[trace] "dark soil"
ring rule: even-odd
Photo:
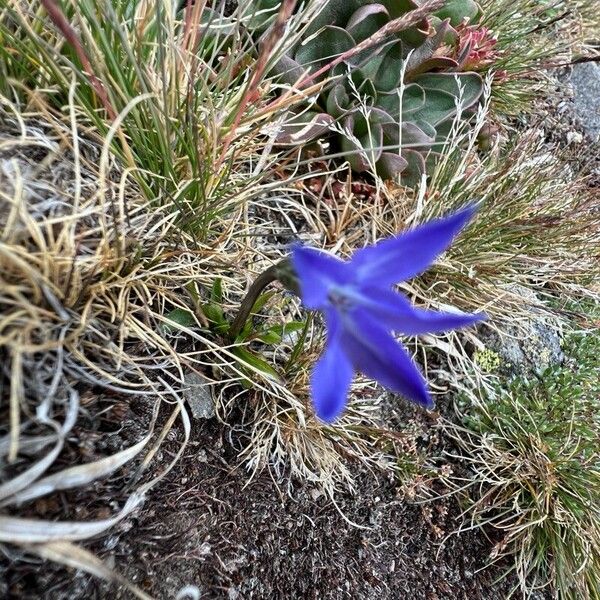
[[[355,494],[343,493],[336,496],[337,509],[329,498],[312,485],[286,482],[277,486],[266,471],[248,484],[248,474],[238,467],[228,428],[214,420],[195,422],[191,443],[179,464],[151,494],[139,512],[88,547],[133,582],[158,599],[176,598],[178,591],[191,584],[198,587],[201,599],[285,598],[328,599],[461,599],[504,600],[508,594],[508,583],[493,584],[505,566],[482,570],[494,545],[480,530],[449,536],[461,524],[459,507],[454,497],[425,504],[412,503],[399,481],[381,473],[359,472]],[[1,592],[9,599],[71,600],[132,597],[130,593],[84,574],[46,563],[14,561],[4,557],[0,561],[4,582]],[[77,506],[79,515],[91,518],[99,497],[111,495],[122,503],[124,497],[118,492],[127,476],[124,472],[120,480],[107,481],[96,489],[96,496],[63,497],[63,503],[43,509],[65,519],[64,506]],[[142,422],[148,417],[144,405],[135,402],[123,417],[123,422]],[[386,420],[403,419],[415,411],[398,406],[399,411],[389,411]],[[118,437],[137,437],[133,428],[114,434]],[[170,460],[169,442],[161,460]]]

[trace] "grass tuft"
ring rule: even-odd
[[[523,593],[528,594],[537,588],[550,586],[559,598],[567,600],[600,598],[600,451],[598,447],[600,436],[600,383],[597,375],[600,370],[600,332],[596,323],[591,329],[573,331],[567,336],[564,349],[569,359],[566,365],[549,367],[541,376],[531,379],[517,378],[509,384],[496,382],[480,401],[470,394],[469,405],[461,408],[463,427],[448,424],[449,432],[465,453],[461,458],[469,468],[467,479],[453,482],[463,490],[468,489],[470,501],[467,513],[472,526],[490,526],[499,530],[503,537],[496,547],[494,556],[508,556],[512,559]],[[599,315],[597,303],[592,314]]]
[[[80,123],[87,125],[100,140],[110,139],[110,149],[128,170],[152,206],[169,206],[178,213],[177,225],[200,239],[206,237],[212,219],[258,193],[261,173],[247,166],[265,146],[252,115],[265,103],[262,73],[249,77],[256,46],[239,21],[231,20],[224,30],[219,25],[222,14],[206,9],[205,2],[195,2],[178,8],[178,2],[105,2],[86,0],[81,2],[47,0],[48,15],[41,7],[11,0],[0,11],[0,91],[22,106],[35,105],[41,98],[54,114],[60,113],[72,95]],[[268,157],[264,170],[271,168],[273,157]],[[254,102],[247,105],[250,91]],[[261,119],[271,116],[266,110]],[[243,127],[238,126],[243,115]]]
[[[497,74],[493,88],[494,109],[499,113],[507,115],[516,115],[523,112],[530,112],[534,105],[533,101],[541,95],[548,95],[553,87],[547,69],[570,62],[574,53],[579,52],[582,41],[582,30],[590,26],[591,19],[596,19],[595,0],[482,0],[483,24],[497,36],[497,49],[501,54],[493,66]]]

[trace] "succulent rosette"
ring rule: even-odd
[[[320,79],[333,76],[333,85],[327,85],[313,105],[293,116],[282,129],[277,142],[284,144],[299,144],[333,133],[338,145],[353,169],[359,172],[375,170],[384,180],[401,174],[404,179],[418,180],[429,162],[433,162],[447,140],[452,123],[459,113],[465,119],[481,98],[484,82],[478,73],[461,71],[462,57],[469,54],[471,46],[463,44],[455,28],[477,19],[480,12],[478,5],[471,0],[447,2],[444,8],[408,29],[388,37],[382,45],[362,52],[337,65]],[[341,54],[354,48],[389,22],[417,8],[415,0],[329,0],[306,29],[301,39],[275,67],[283,82],[294,85],[309,68],[313,73]]]

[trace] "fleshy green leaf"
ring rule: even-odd
[[[267,362],[246,348],[242,347],[235,347],[230,351],[243,362],[266,375],[279,379],[279,373]]]
[[[348,51],[355,46],[355,42],[350,34],[343,28],[332,26],[325,26],[311,38],[297,49],[295,60],[306,68],[310,67],[313,72],[319,69],[327,64],[344,52]]]
[[[449,19],[451,25],[455,27],[461,24],[467,18],[472,24],[480,14],[480,8],[477,3],[472,0],[448,0],[442,8],[434,13],[439,19]]]
[[[393,180],[408,167],[408,163],[405,158],[400,155],[389,152],[383,152],[376,166],[378,175],[385,180]]]
[[[476,73],[470,72],[466,73],[431,73],[420,75],[414,80],[416,84],[420,85],[425,91],[426,95],[430,92],[435,92],[442,91],[448,93],[454,98],[458,98],[461,92],[461,100],[465,109],[474,105],[479,99],[483,90],[483,82],[481,76]]]
[[[352,14],[346,25],[346,29],[358,44],[369,37],[377,31],[390,20],[389,14],[383,5],[375,3],[362,6]]]
[[[341,148],[352,168],[359,172],[368,170],[374,165],[381,155],[383,142],[383,130],[381,124],[377,123],[375,119],[366,120],[361,114],[356,113],[345,120],[344,126],[351,134],[343,137],[341,141]]]
[[[349,95],[346,90],[346,88],[343,84],[339,84],[332,87],[327,97],[326,104],[327,113],[334,118],[338,118],[345,113],[351,101]]]
[[[323,7],[307,27],[306,36],[310,36],[323,27],[332,25],[340,27],[344,27],[352,15],[363,6],[364,2],[361,0],[328,0]]]

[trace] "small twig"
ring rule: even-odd
[[[90,81],[92,87],[96,93],[111,120],[115,120],[117,114],[109,100],[107,92],[99,78],[94,73],[93,68],[82,44],[75,31],[69,23],[55,0],[40,0],[52,21],[64,36],[67,41],[73,48],[84,70]]]
[[[284,35],[286,24],[290,18],[295,8],[297,0],[283,0],[281,7],[273,24],[263,44],[251,77],[236,113],[232,126],[223,143],[222,150],[215,169],[217,172],[224,159],[241,121],[246,108],[250,102],[256,101],[260,96],[258,90],[259,85],[264,76],[268,61],[274,48]]]
[[[242,301],[238,312],[229,330],[228,335],[231,340],[235,341],[247,320],[253,307],[264,288],[271,283],[276,280],[282,283],[284,287],[296,294],[300,296],[300,289],[296,274],[288,257],[271,266],[257,277],[250,287],[246,295]]]

